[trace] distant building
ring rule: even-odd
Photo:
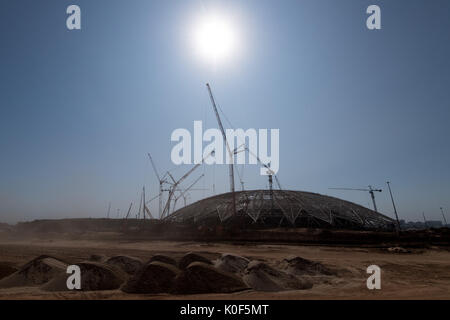
[[[418,230],[432,228],[440,228],[444,227],[443,223],[441,221],[435,220],[428,220],[425,225],[425,223],[420,221],[415,222],[411,221],[406,222],[405,220],[400,220],[400,225],[403,230],[414,229]]]

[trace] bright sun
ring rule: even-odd
[[[229,58],[233,54],[236,49],[237,41],[236,36],[236,31],[233,27],[233,24],[223,16],[215,15],[208,15],[200,19],[194,29],[194,35],[195,47],[202,59],[215,63],[221,62]]]

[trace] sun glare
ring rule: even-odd
[[[222,62],[230,57],[235,52],[237,43],[237,35],[232,23],[231,20],[226,19],[226,17],[217,15],[209,15],[201,18],[198,22],[194,29],[194,43],[197,53],[205,60],[214,63]]]

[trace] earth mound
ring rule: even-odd
[[[121,289],[125,292],[130,293],[168,293],[172,288],[175,278],[180,272],[175,266],[161,262],[155,261],[146,264],[133,276],[129,279]]]
[[[94,254],[90,255],[88,260],[90,261],[97,262],[103,262],[107,260],[107,257],[105,255],[101,254]]]
[[[272,291],[295,290],[309,289],[312,288],[313,284],[309,279],[299,278],[291,274],[273,268],[265,263],[258,261],[251,261],[248,266],[243,277],[244,281],[255,290],[260,291]]]
[[[336,273],[325,266],[321,263],[302,258],[297,256],[292,256],[294,257],[289,257],[283,260],[282,265],[286,271],[295,275],[300,275],[298,276],[307,275],[336,275]]]
[[[212,265],[201,262],[192,262],[181,274],[176,277],[174,288],[172,293],[179,294],[213,293],[229,293],[249,289],[242,280],[233,274],[224,272],[213,267]]]
[[[65,273],[68,265],[64,262],[50,256],[42,255],[30,261],[19,269],[19,270],[0,280],[0,288],[7,288],[25,286],[37,286],[42,285],[61,273]]]
[[[140,259],[133,257],[121,255],[120,256],[116,256],[109,258],[106,262],[106,264],[113,266],[120,269],[126,273],[131,275],[137,272],[143,265],[142,261]]]
[[[0,262],[0,279],[2,279],[12,274],[18,270],[18,269],[6,263],[2,262]]]
[[[86,291],[109,290],[118,289],[125,280],[126,276],[122,271],[105,264],[89,261],[87,262],[81,262],[76,265],[80,267],[81,275],[81,290]],[[68,290],[67,285],[67,280],[70,275],[64,272],[63,274],[59,274],[50,281],[41,287],[44,291],[64,291]]]
[[[196,262],[201,262],[207,264],[212,265],[212,262],[208,259],[198,254],[192,252],[188,252],[190,253],[185,254],[180,260],[178,265],[181,270],[185,270],[191,263]]]
[[[158,254],[153,256],[152,256],[147,263],[156,262],[161,262],[167,264],[174,265],[172,266],[177,266],[177,265],[176,261],[172,258],[164,255]]]
[[[235,273],[240,273],[244,271],[247,267],[250,262],[247,258],[240,256],[232,254],[229,254],[225,253],[215,262],[215,266],[219,269],[226,272]]]

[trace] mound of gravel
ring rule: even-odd
[[[185,270],[191,263],[196,262],[201,262],[203,263],[212,265],[212,262],[208,259],[198,254],[192,252],[188,252],[190,253],[185,254],[180,260],[178,265],[181,270]]]
[[[108,265],[96,262],[83,262],[76,264],[80,267],[81,275],[81,289],[79,290],[86,291],[111,290],[117,289],[124,283],[126,276],[124,272]],[[58,275],[40,288],[46,291],[67,291],[67,279],[72,275],[65,272]]]
[[[0,288],[7,288],[25,286],[38,286],[47,282],[57,275],[66,272],[67,264],[53,257],[45,255],[42,255],[32,260],[20,268],[19,270],[0,280]]]
[[[215,268],[211,265],[201,262],[192,262],[181,274],[176,277],[174,287],[172,293],[179,294],[215,293],[229,293],[249,289],[240,278],[233,274],[222,271]]]
[[[177,266],[177,265],[176,261],[172,258],[167,256],[158,254],[153,256],[149,259],[148,263],[155,262],[161,262],[167,264],[174,265],[172,266]]]
[[[173,286],[175,278],[181,271],[171,264],[155,261],[146,264],[133,276],[125,283],[121,290],[128,293],[168,293]]]
[[[282,265],[286,271],[295,275],[336,275],[336,273],[325,266],[323,264],[295,256],[296,257],[289,257],[283,260]]]
[[[258,291],[272,291],[295,290],[308,289],[312,288],[313,284],[309,279],[303,279],[282,271],[273,268],[265,263],[258,261],[251,261],[248,266],[243,277],[243,278],[247,285]]]
[[[106,264],[113,266],[117,268],[118,268],[126,273],[131,275],[136,273],[143,265],[143,262],[139,259],[134,257],[119,255],[121,256],[116,256],[109,258],[106,262]]]
[[[2,262],[0,262],[0,279],[2,279],[12,274],[17,271],[18,271],[18,269],[6,263]]]
[[[219,259],[215,261],[215,266],[219,269],[226,272],[235,273],[240,273],[244,271],[247,267],[250,261],[246,258],[241,256],[230,254],[225,253],[227,254],[222,254],[222,255]]]

